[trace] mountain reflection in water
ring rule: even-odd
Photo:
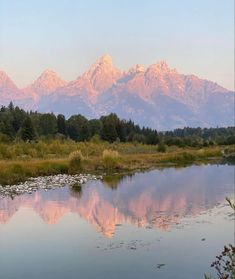
[[[156,170],[123,177],[119,175],[105,178],[104,181],[92,181],[81,187],[73,189],[66,187],[46,192],[42,191],[38,191],[30,195],[29,194],[18,196],[13,199],[9,198],[0,199],[0,224],[8,223],[11,218],[20,208],[25,207],[31,208],[42,218],[45,223],[50,225],[55,224],[61,220],[66,213],[72,213],[77,214],[88,222],[98,231],[107,237],[112,237],[115,232],[116,226],[125,223],[130,223],[139,227],[148,227],[164,231],[170,230],[172,225],[179,223],[182,218],[186,216],[193,216],[199,214],[208,209],[212,208],[224,200],[226,195],[230,195],[233,190],[232,180],[233,174],[233,167],[210,165],[206,166],[193,166],[185,168]]]

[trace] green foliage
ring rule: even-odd
[[[22,125],[21,132],[21,136],[22,140],[27,141],[32,141],[35,137],[35,133],[33,125],[30,117],[27,117],[23,123]]]
[[[215,146],[201,149],[189,148],[182,149],[175,147],[168,147],[165,153],[157,151],[158,146],[127,142],[125,143],[119,142],[115,142],[111,144],[98,138],[97,140],[92,140],[88,142],[76,142],[68,139],[64,140],[54,140],[50,139],[28,142],[18,140],[12,143],[0,143],[0,183],[12,183],[23,180],[29,176],[48,175],[60,173],[73,173],[81,170],[88,172],[106,170],[110,171],[118,169],[124,171],[152,167],[161,164],[165,164],[172,163],[176,165],[190,164],[196,161],[202,162],[216,157],[221,156],[221,147]],[[79,149],[82,155],[78,157],[78,161],[74,160],[76,163],[69,163],[69,155]],[[234,150],[234,146],[226,147],[226,154],[230,154]],[[22,167],[14,166],[16,164]]]
[[[92,136],[90,140],[91,143],[97,143],[95,144],[101,143],[101,140],[99,135],[97,134],[96,134]]]
[[[144,143],[142,144],[146,143],[146,137],[144,135],[140,134],[134,134],[132,138],[132,141],[138,143]]]
[[[15,161],[0,163],[0,184],[11,184],[23,181],[29,177],[39,176],[42,175],[50,175],[62,173],[67,173],[68,171],[68,166],[67,162],[59,160],[49,160],[51,161],[43,160],[27,160],[25,161]]]
[[[57,117],[57,125],[58,129],[57,129],[59,134],[61,134],[66,135],[67,133],[66,124],[66,120],[64,116],[65,115],[59,114]]]
[[[99,119],[93,119],[89,120],[83,116],[79,114],[71,116],[67,121],[64,116],[60,114],[56,116],[52,113],[27,112],[10,103],[8,107],[1,106],[0,111],[0,142],[5,142],[14,141],[20,138],[31,141],[32,129],[33,128],[35,140],[62,139],[69,138],[75,141],[80,142],[89,141],[94,135],[98,135],[101,139],[110,143],[117,142],[132,142],[145,144],[162,146],[161,142],[164,142],[165,146],[191,147],[195,148],[202,147],[206,147],[214,145],[230,145],[235,144],[235,127],[219,128],[192,128],[186,127],[182,129],[176,129],[173,131],[161,132],[145,127],[140,127],[130,120],[128,121],[119,119],[117,115],[113,113],[107,116],[103,116]],[[29,118],[32,124],[31,133],[23,132],[26,136],[22,136],[22,132],[25,128],[25,124],[29,125]]]
[[[79,114],[80,115],[75,115],[70,117],[67,122],[67,130],[70,137],[72,139],[76,141],[81,141],[88,140],[89,136],[88,127],[88,120],[83,116]]]
[[[118,135],[117,129],[119,124],[119,120],[116,114],[110,114],[109,116],[105,116],[101,117],[101,120],[103,124],[103,127],[101,135],[102,139],[107,141],[109,142],[113,142],[117,139]]]
[[[227,137],[225,141],[225,144],[229,145],[234,144],[235,144],[235,135],[231,135]]]
[[[57,131],[57,121],[56,116],[52,113],[41,114],[39,121],[39,134],[42,135],[48,136],[51,135],[55,135]]]
[[[95,136],[96,135],[98,135],[100,137],[102,129],[102,124],[101,120],[97,119],[91,119],[91,121],[90,119],[88,123],[89,137],[91,138]]]
[[[157,147],[158,152],[166,152],[166,147],[164,143],[162,142],[161,141],[158,145],[158,149]]]
[[[159,143],[159,139],[157,133],[153,131],[152,131],[148,133],[146,139],[146,143],[148,144],[155,145]],[[165,152],[164,150],[163,152]]]
[[[179,155],[180,160],[182,160],[184,162],[193,162],[196,158],[196,156],[188,152],[183,152],[183,153]]]
[[[9,136],[3,133],[0,133],[0,143],[9,143],[10,141],[10,140]]]

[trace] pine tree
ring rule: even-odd
[[[57,121],[58,133],[65,135],[67,134],[66,125],[66,121],[64,115],[60,114],[57,116]]]
[[[53,136],[54,135],[57,133],[57,120],[56,116],[52,113],[44,113],[46,114],[42,114],[39,119],[39,124],[40,134],[45,136],[49,136],[49,135]]]
[[[35,137],[35,133],[33,125],[31,120],[30,117],[27,117],[23,123],[21,131],[21,138],[25,141],[32,141]]]

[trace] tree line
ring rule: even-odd
[[[186,146],[205,146],[217,144],[235,144],[235,127],[219,128],[191,128],[187,127],[180,129],[176,129],[173,131],[159,132],[154,129],[146,127],[141,127],[130,120],[119,119],[117,115],[113,113],[103,116],[98,119],[93,119],[89,120],[80,114],[74,115],[67,119],[62,114],[56,115],[52,113],[42,113],[30,111],[28,112],[10,103],[9,106],[2,106],[0,110],[0,142],[10,142],[19,139],[30,142],[34,140],[52,138],[71,139],[75,141],[88,141],[94,138],[99,138],[106,141],[111,142],[119,141],[124,142],[136,142],[153,145],[158,144],[176,145],[181,147]]]

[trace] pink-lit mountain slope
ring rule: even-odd
[[[7,81],[3,82],[4,78],[0,75],[0,104],[7,104],[11,100],[15,103],[27,108],[36,109],[42,112],[52,111],[56,113],[63,113],[68,117],[73,114],[82,114],[89,118],[96,117],[113,112],[117,113],[122,118],[131,119],[139,124],[163,130],[186,126],[223,126],[234,125],[234,92],[231,92],[215,83],[192,75],[186,75],[178,73],[176,69],[171,69],[164,60],[145,68],[139,64],[126,71],[122,71],[116,68],[112,63],[112,59],[109,55],[105,55],[100,58],[83,74],[73,81],[67,83],[58,77],[55,72],[47,70],[31,85],[25,89],[19,90],[8,77]]]
[[[17,103],[24,99],[25,99],[24,93],[19,89],[17,87],[14,83],[8,76],[4,71],[0,71],[0,104],[3,105],[7,105],[12,101],[17,102]]]

